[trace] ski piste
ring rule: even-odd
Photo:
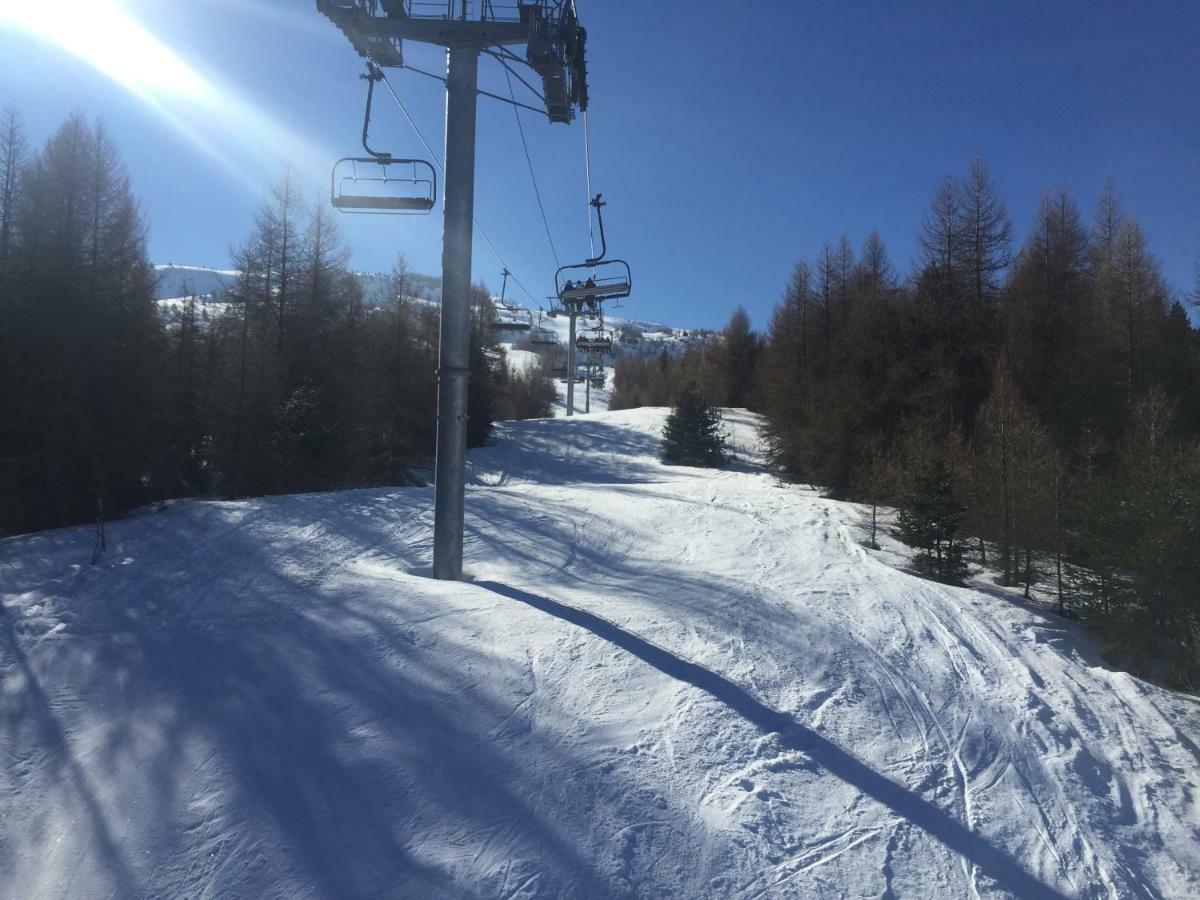
[[[469,456],[465,584],[429,580],[431,488],[376,489],[222,502],[181,502],[108,524],[108,553],[91,568],[92,529],[68,529],[0,541],[0,867],[4,897],[1038,897],[1183,897],[1200,895],[1197,702],[1106,668],[1082,628],[997,587],[946,588],[907,574],[908,550],[882,534],[880,551],[865,549],[868,510],[779,482],[760,465],[755,416],[726,410],[736,461],[723,471],[666,467],[658,461],[665,410],[645,409],[500,425],[494,444]]]

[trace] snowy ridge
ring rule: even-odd
[[[156,279],[155,300],[181,300],[191,296],[208,299],[233,285],[240,273],[236,270],[220,269],[196,266],[169,264],[153,265]]]
[[[188,297],[195,296],[203,302],[218,299],[220,293],[232,287],[241,273],[237,270],[173,264],[153,265],[156,280],[154,297],[160,304],[169,303],[181,304]],[[377,306],[392,302],[395,287],[393,275],[382,273],[356,272],[364,290],[364,299],[367,304]],[[409,273],[407,296],[414,300],[440,302],[440,279],[416,273]]]
[[[1197,702],[1103,668],[1075,626],[1005,597],[918,580],[861,546],[863,511],[778,482],[757,466],[755,418],[734,410],[728,416],[741,461],[725,471],[671,469],[656,461],[662,409],[500,425],[495,445],[471,454],[466,553],[473,584],[430,582],[431,490],[369,490],[224,503],[184,503],[109,527],[110,553],[88,568],[93,535],[83,527],[0,542],[0,868],[6,895],[24,898],[100,896],[393,897],[1180,897],[1200,895]]]

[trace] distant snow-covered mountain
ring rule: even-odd
[[[186,298],[192,296],[205,299],[209,299],[232,285],[239,273],[235,270],[225,270],[207,267],[169,264],[154,265],[156,277],[156,287],[155,298],[160,301]]]
[[[157,301],[179,300],[193,296],[203,300],[216,300],[218,294],[232,286],[240,273],[236,270],[169,263],[154,265],[156,280],[155,297]],[[387,301],[393,288],[393,282],[391,273],[356,272],[363,285],[368,303],[380,304]],[[408,277],[409,286],[406,291],[410,296],[440,302],[441,288],[440,278],[411,272]]]
[[[154,266],[157,281],[155,295],[163,320],[176,322],[187,297],[197,297],[204,318],[211,321],[225,309],[224,292],[233,286],[239,274],[237,270],[169,263]],[[704,338],[693,330],[625,316],[614,313],[605,317],[605,328],[613,331],[622,353],[676,352]],[[551,318],[542,310],[512,302],[502,305],[496,300],[498,318],[504,323],[513,323],[512,334],[501,334],[501,342],[509,343],[531,329],[548,334],[552,332],[564,346],[568,339],[569,323],[565,317]],[[394,282],[391,273],[357,272],[363,286],[368,306],[382,306],[393,301]],[[439,277],[409,272],[406,297],[440,303],[441,283]],[[579,331],[591,330],[598,324],[593,320],[580,319]]]

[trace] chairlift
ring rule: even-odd
[[[600,355],[611,352],[613,345],[613,339],[611,333],[599,330],[592,334],[579,334],[576,340],[576,348],[586,353]]]
[[[516,306],[508,306],[498,302],[495,306],[491,324],[492,328],[499,330],[530,331],[532,327],[532,312]]]
[[[375,83],[384,77],[378,66],[371,62],[365,75],[359,76],[368,82],[368,93],[363,128],[362,143],[368,157],[345,157],[335,164],[331,178],[331,204],[344,213],[373,214],[429,214],[437,202],[437,178],[435,168],[427,160],[394,158],[390,153],[374,151],[369,144],[369,131]]]
[[[557,334],[554,330],[542,327],[538,327],[530,330],[529,339],[531,344],[540,345],[556,345],[559,343]]]
[[[574,310],[598,314],[602,303],[628,298],[632,291],[631,271],[627,262],[619,259],[606,260],[607,252],[606,239],[602,216],[602,208],[607,204],[602,201],[602,195],[598,194],[590,203],[596,210],[601,242],[601,253],[583,263],[559,267],[556,276],[556,293],[563,306]]]

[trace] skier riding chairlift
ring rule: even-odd
[[[598,305],[595,293],[588,293],[584,299],[588,309],[593,314],[598,314]],[[593,277],[588,277],[583,286],[585,288],[594,291],[596,287],[596,283]]]

